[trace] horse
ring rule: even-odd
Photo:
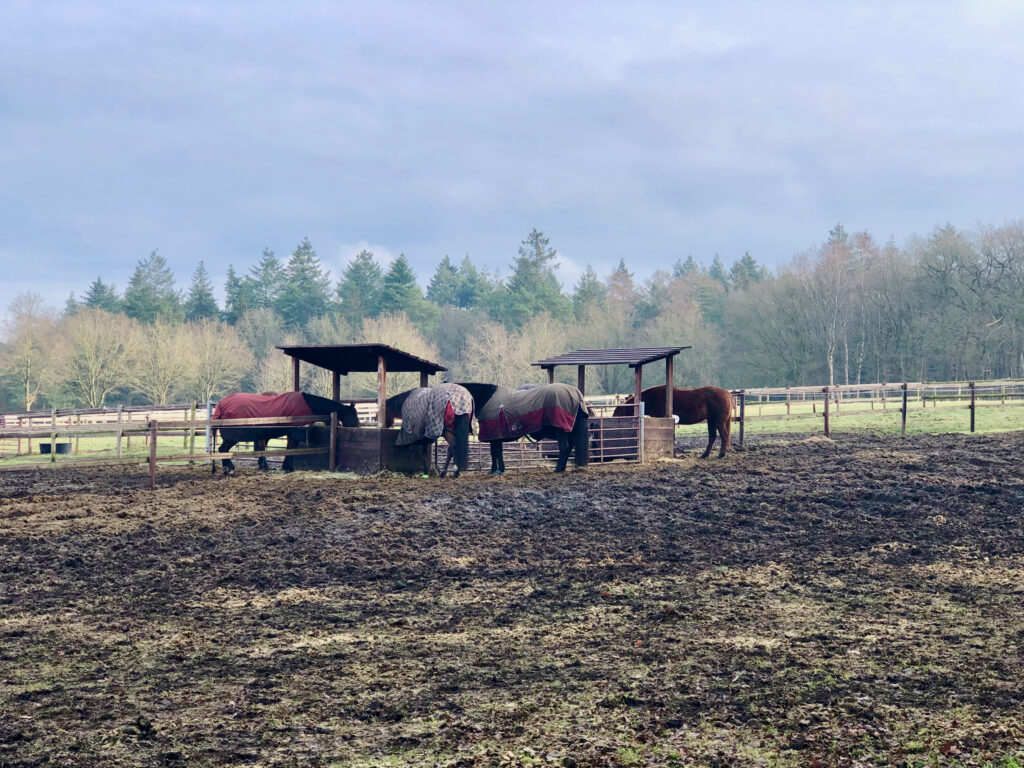
[[[475,403],[479,427],[479,440],[490,444],[491,464],[490,474],[499,475],[504,474],[503,443],[516,440],[527,434],[534,440],[551,439],[558,441],[558,456],[555,472],[564,473],[570,453],[575,452],[574,461],[578,468],[588,464],[589,438],[588,418],[590,411],[579,388],[557,383],[515,390],[499,385],[480,383],[460,384],[469,391]]]
[[[733,403],[731,394],[728,390],[713,386],[708,386],[688,391],[673,387],[673,415],[677,417],[680,424],[695,424],[706,420],[708,425],[709,443],[701,458],[708,458],[717,436],[721,439],[719,458],[724,457],[730,442],[731,419]],[[666,417],[665,408],[665,384],[645,389],[641,393],[645,415],[655,417]],[[630,395],[625,401],[626,405],[619,405],[612,414],[616,417],[634,415],[634,396]]]
[[[226,396],[217,403],[212,419],[234,419],[323,415],[337,412],[340,425],[348,427],[359,427],[358,413],[354,407],[312,394],[301,392],[291,392],[283,394],[267,393],[260,394],[246,393],[234,393]],[[222,441],[219,452],[228,452],[238,442],[254,442],[254,451],[263,451],[270,439],[288,436],[288,448],[292,448],[297,442],[298,433],[311,422],[278,425],[225,427],[215,428],[220,430]],[[230,459],[223,459],[222,464],[224,475],[234,475],[234,465]],[[292,471],[292,456],[287,456],[281,468],[287,472]],[[259,466],[260,470],[267,470],[269,466],[264,456],[259,456]],[[216,471],[215,463],[212,471]]]
[[[441,436],[449,445],[448,455],[439,476],[445,477],[451,460],[454,454],[456,469],[452,477],[457,477],[467,467],[474,402],[469,392],[458,384],[446,383],[434,388],[415,388],[386,399],[386,427],[391,428],[396,418],[401,418],[402,426],[395,445],[406,445],[428,442],[432,444]],[[430,473],[429,454],[425,460],[424,474]]]

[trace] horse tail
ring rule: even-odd
[[[589,462],[589,445],[590,441],[589,418],[588,414],[585,408],[581,405],[579,409],[572,433],[574,456],[574,462],[577,467],[587,466]]]
[[[454,426],[455,439],[452,448],[454,452],[454,458],[457,468],[461,471],[465,470],[468,464],[469,442],[469,437],[471,424],[470,420],[471,418],[470,414],[456,415]]]

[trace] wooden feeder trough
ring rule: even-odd
[[[332,399],[350,404],[375,402],[377,406],[377,425],[357,428],[338,426],[334,452],[294,457],[294,468],[327,471],[344,471],[362,474],[372,474],[384,470],[409,473],[419,473],[430,454],[430,446],[426,444],[403,446],[394,445],[400,430],[383,428],[387,395],[386,384],[388,372],[419,372],[421,388],[428,386],[429,375],[448,370],[443,366],[383,344],[356,344],[352,345],[324,345],[282,346],[276,347],[292,358],[294,391],[300,391],[301,363],[305,362],[332,372]],[[371,373],[377,371],[377,398],[340,398],[340,376],[355,372]],[[305,447],[330,447],[330,428],[311,427],[306,430]]]

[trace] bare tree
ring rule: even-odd
[[[418,326],[410,321],[403,312],[393,315],[365,318],[357,340],[360,343],[380,343],[392,346],[427,360],[436,361],[438,356],[436,347],[424,338]],[[371,395],[377,392],[376,374],[352,374],[343,378],[351,394]],[[419,373],[389,373],[387,377],[387,387],[390,395],[419,386]]]
[[[185,394],[199,402],[206,402],[217,396],[237,390],[242,379],[252,366],[254,358],[234,327],[214,320],[205,320],[187,327],[187,335],[190,358],[187,374],[183,383]]]
[[[161,405],[167,404],[172,393],[186,377],[190,363],[188,346],[189,336],[187,327],[168,323],[158,319],[152,325],[136,326],[132,358],[129,365],[129,382],[133,389],[145,395],[153,404]]]
[[[39,396],[45,394],[48,388],[56,382],[56,373],[62,363],[66,348],[56,330],[56,311],[44,305],[41,295],[35,293],[23,293],[15,298],[8,307],[8,315],[3,324],[7,338],[7,346],[0,359],[0,373],[12,379],[18,384],[26,410],[31,410]]]
[[[74,397],[86,407],[95,408],[103,407],[106,399],[112,392],[131,383],[130,366],[135,354],[135,345],[138,340],[135,321],[125,316],[86,307],[64,321],[63,332],[71,347],[66,384]]]

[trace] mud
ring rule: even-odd
[[[845,438],[763,441],[720,460],[697,461],[693,453],[647,466],[611,465],[558,476],[541,472],[441,480],[392,477],[352,480],[304,473],[211,477],[207,468],[161,469],[157,491],[147,491],[144,471],[94,470],[12,473],[0,477],[0,766],[472,765],[1009,765],[1024,754],[1024,435],[987,437]]]

